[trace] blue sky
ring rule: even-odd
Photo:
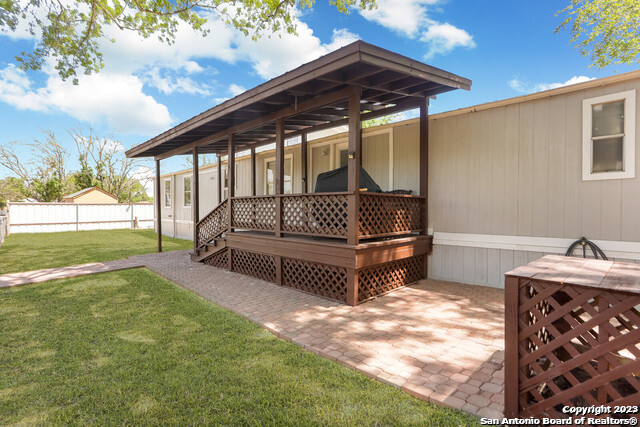
[[[14,56],[21,51],[31,49],[34,41],[25,33],[0,34],[0,145],[16,140],[23,144],[42,137],[41,129],[53,130],[62,144],[73,154],[76,147],[66,130],[92,128],[98,134],[110,134],[128,149],[229,98],[357,39],[363,40],[473,80],[471,91],[456,91],[444,94],[431,103],[431,112],[435,113],[538,91],[564,84],[633,70],[635,66],[610,66],[602,70],[589,67],[590,60],[568,45],[569,32],[553,33],[562,18],[554,15],[570,0],[477,0],[378,0],[379,9],[369,12],[352,11],[349,15],[341,14],[324,0],[320,0],[312,9],[299,14],[298,37],[289,35],[265,37],[256,42],[210,18],[211,35],[204,39],[188,28],[180,28],[174,46],[163,45],[153,39],[142,40],[134,34],[111,31],[117,43],[103,42],[105,69],[97,75],[80,76],[80,85],[62,82],[51,67],[41,72],[23,72],[17,69]],[[163,161],[163,173],[185,168],[184,159]],[[17,150],[23,159],[28,159],[29,151],[19,144]],[[74,158],[69,158],[70,170],[78,168]],[[0,179],[10,173],[0,166]],[[152,167],[154,162],[147,160],[140,164]]]

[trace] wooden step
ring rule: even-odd
[[[226,239],[222,238],[216,238],[211,242],[204,245],[197,249],[196,253],[191,254],[191,260],[195,262],[200,262],[205,259],[227,248]]]

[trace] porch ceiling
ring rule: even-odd
[[[162,158],[188,153],[197,145],[200,153],[221,153],[227,151],[227,136],[234,133],[234,142],[238,150],[273,141],[275,137],[275,118],[286,117],[284,122],[285,134],[291,136],[306,131],[345,124],[348,109],[347,92],[351,86],[358,85],[362,88],[361,112],[370,111],[363,115],[363,119],[413,108],[425,98],[456,89],[470,90],[470,80],[361,41],[357,41],[262,84],[214,107],[127,151],[127,157],[151,157]]]

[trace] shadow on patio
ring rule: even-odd
[[[338,361],[381,381],[399,387],[420,398],[486,417],[501,417],[504,403],[503,387],[504,371],[504,291],[497,289],[446,282],[426,280],[355,307],[349,306],[250,277],[191,262],[187,252],[141,256],[148,268],[218,304],[256,322],[281,337],[294,342],[309,350]]]

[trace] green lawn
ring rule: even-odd
[[[104,230],[49,233],[29,233],[13,234],[6,237],[4,242],[0,248],[0,274],[66,266],[94,262],[99,262],[126,258],[132,255],[150,253],[157,251],[157,234],[152,230],[142,230],[120,229],[118,230]],[[168,251],[193,248],[193,242],[185,240],[176,239],[163,236],[163,250]]]
[[[87,424],[106,425],[153,424],[189,425],[198,424],[227,425],[424,425],[441,426],[479,425],[479,419],[460,412],[431,405],[413,398],[407,394],[279,339],[252,323],[231,312],[222,309],[144,269],[135,269],[0,290],[0,424]]]

